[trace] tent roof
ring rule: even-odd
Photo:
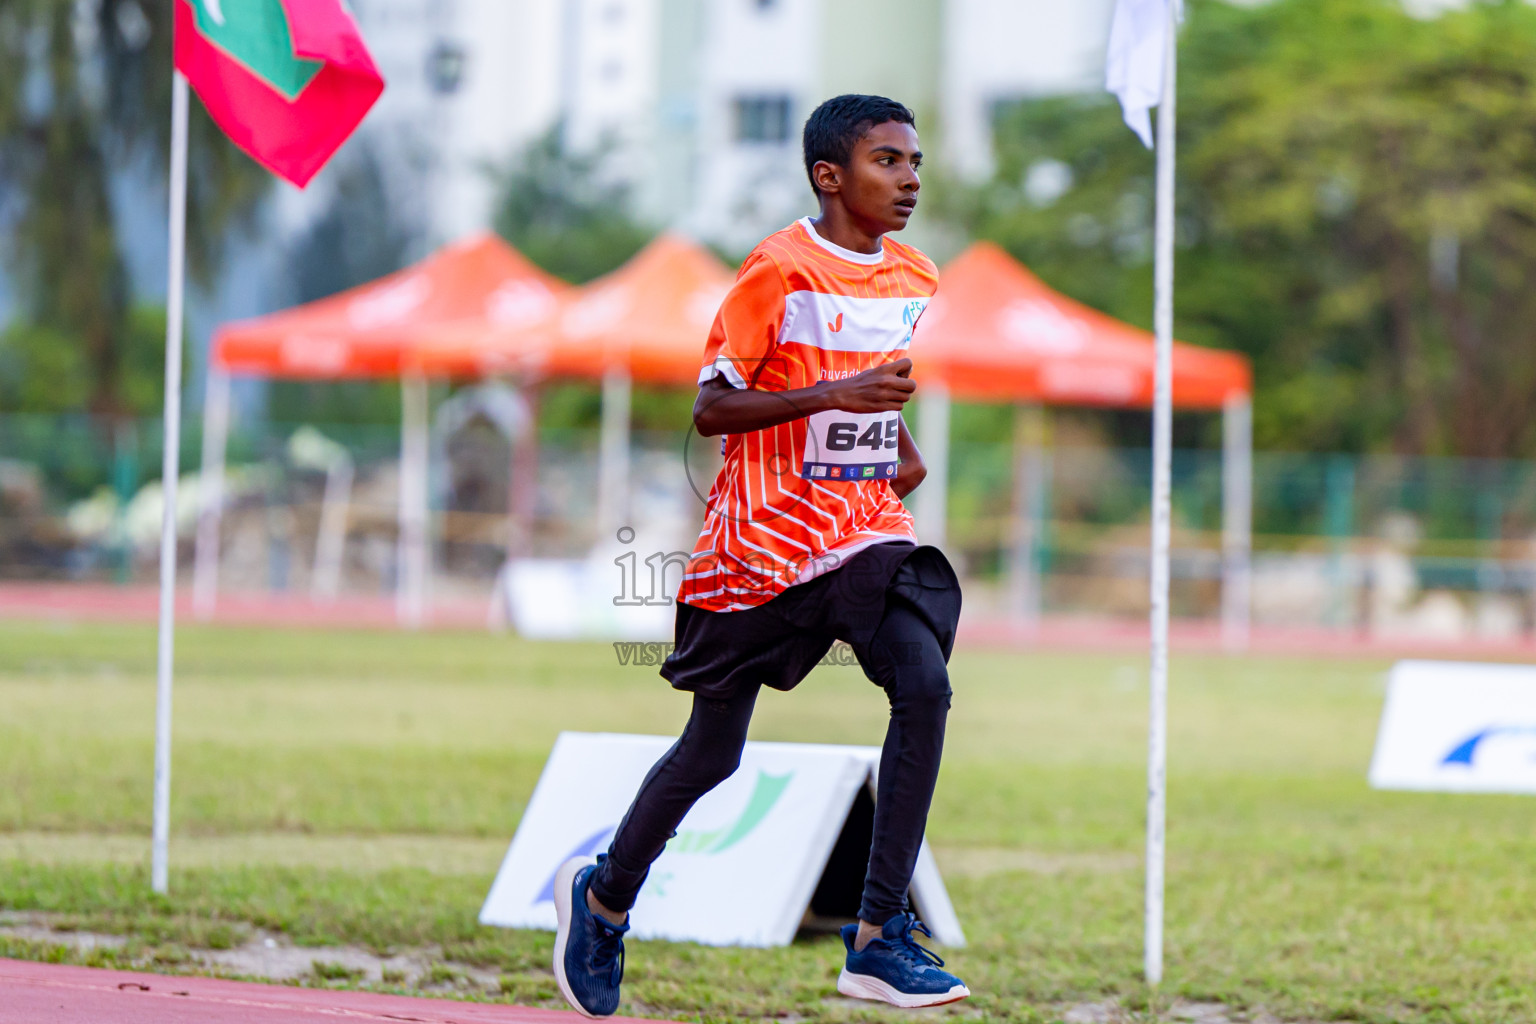
[[[414,353],[423,373],[466,375],[523,370],[555,376],[601,377],[606,366],[627,360],[633,378],[653,382],[692,385],[696,382],[707,335],[722,299],[734,281],[734,274],[706,248],[680,235],[665,232],[617,270],[562,295],[548,316],[534,326],[483,328],[466,322],[434,331]]]
[[[408,366],[407,353],[425,328],[465,320],[504,326],[528,324],[546,316],[568,285],[548,275],[495,235],[483,232],[448,245],[419,262],[380,279],[336,295],[268,315],[222,326],[213,339],[213,363],[231,373],[307,378],[396,377]]]
[[[1154,353],[1153,336],[1053,291],[994,243],[977,242],[942,269],[938,293],[920,319],[910,348],[918,379],[943,379],[957,398],[1121,407],[1150,406],[1153,393]],[[1175,342],[1173,360],[1173,401],[1184,408],[1219,408],[1227,397],[1251,392],[1251,370],[1242,355]]]

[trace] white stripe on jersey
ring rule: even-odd
[[[780,343],[792,342],[829,351],[882,353],[905,348],[910,344],[913,328],[929,301],[926,297],[865,298],[834,295],[811,291],[795,291],[785,296],[786,312],[779,336]]]

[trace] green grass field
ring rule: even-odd
[[[1124,655],[960,651],[951,666],[956,693],[946,760],[929,832],[971,944],[949,958],[977,995],[949,1012],[1020,1021],[1051,1020],[1070,1004],[1116,998],[1153,1016],[1177,996],[1298,1020],[1510,1022],[1536,1018],[1536,800],[1372,792],[1365,781],[1387,664],[1378,661],[1176,655],[1171,698],[1167,981],[1151,999],[1140,981],[1145,659]],[[537,644],[482,634],[411,635],[188,628],[179,634],[171,896],[148,894],[147,848],[152,781],[154,636],[151,628],[0,623],[0,910],[44,913],[53,926],[130,935],[122,949],[81,953],[0,938],[0,954],[177,967],[190,949],[231,947],[261,928],[304,946],[357,945],[381,952],[420,948],[500,977],[496,998],[557,1005],[548,963],[551,935],[480,928],[474,917],[555,735],[563,729],[675,733],[688,705],[648,668],[622,667],[605,644]],[[625,1012],[702,1019],[887,1019],[836,997],[837,940],[821,936],[768,952],[633,942],[628,959]],[[884,697],[854,668],[822,668],[794,693],[764,695],[753,738],[878,744],[884,732]]]

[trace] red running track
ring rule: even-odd
[[[155,622],[158,614],[158,588],[136,584],[124,586],[95,583],[0,582],[0,619],[20,619],[95,622]],[[307,596],[293,593],[233,592],[219,594],[213,622],[230,625],[326,628],[398,628],[393,596],[386,594],[349,594],[325,604],[314,603]],[[426,625],[437,627],[483,629],[487,628],[490,597],[434,600]],[[183,588],[177,592],[176,613],[180,624],[196,624],[189,591]]]
[[[1442,639],[1411,634],[1375,635],[1359,630],[1256,625],[1245,653],[1327,656],[1466,658],[1536,661],[1536,636]],[[83,583],[0,582],[0,620],[22,620],[153,623],[158,613],[158,593],[154,587]],[[963,643],[992,648],[1145,653],[1150,638],[1145,618],[1083,618],[1051,615],[1029,630],[1003,619],[968,615],[959,625]],[[381,594],[348,594],[329,604],[317,605],[303,595],[291,593],[221,593],[213,621],[219,624],[287,628],[398,629],[392,596]],[[428,628],[486,629],[490,598],[438,598],[428,615]],[[1170,626],[1170,642],[1177,651],[1223,651],[1220,623],[1176,620]],[[180,591],[177,601],[179,622],[194,624],[189,593]]]
[[[197,977],[171,977],[141,973],[0,959],[0,1024],[299,1024],[341,1021],[434,1024],[576,1024],[584,1019],[574,1012],[347,991],[311,989]],[[635,1019],[616,1017],[608,1019],[622,1023]]]

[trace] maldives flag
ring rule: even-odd
[[[267,169],[302,188],[345,141],[385,88],[344,0],[175,0],[174,60],[215,121],[232,141]]]

